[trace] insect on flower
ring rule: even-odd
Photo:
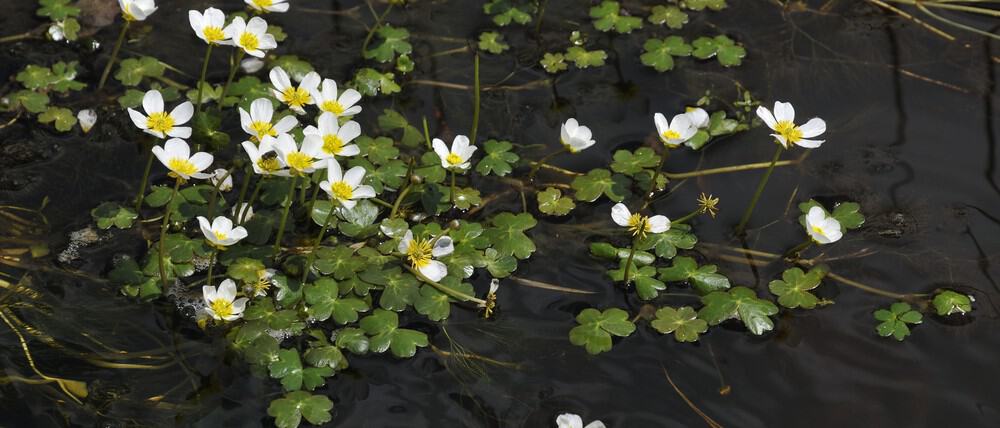
[[[303,130],[303,134],[307,136],[314,136],[322,140],[322,149],[321,158],[332,158],[336,156],[345,157],[354,156],[360,153],[360,148],[355,144],[348,144],[361,135],[361,129],[359,124],[354,121],[348,121],[343,126],[339,125],[337,117],[331,113],[323,112],[318,119],[318,127],[308,126]]]
[[[338,202],[346,209],[352,209],[356,204],[359,199],[373,198],[376,194],[372,186],[360,184],[364,178],[365,174],[365,169],[361,166],[356,166],[343,173],[340,165],[335,159],[327,159],[326,163],[327,173],[327,180],[320,183],[320,187],[334,200]]]
[[[270,100],[264,98],[260,98],[255,100],[251,103],[249,112],[240,107],[239,111],[242,129],[256,141],[259,141],[266,136],[276,137],[282,134],[286,134],[298,125],[298,121],[294,116],[290,115],[283,117],[276,123],[272,123],[274,112],[274,108]]]
[[[566,149],[571,153],[577,153],[590,147],[596,143],[592,136],[592,132],[588,127],[579,125],[578,121],[574,118],[570,118],[561,126],[560,133],[561,142]]]
[[[655,215],[650,217],[644,216],[639,213],[632,214],[623,203],[618,203],[612,207],[612,218],[615,223],[621,226],[626,227],[633,236],[642,238],[648,233],[662,233],[668,231],[671,226],[670,220],[666,216],[660,215]]]
[[[218,287],[207,285],[203,286],[203,298],[206,305],[205,312],[212,318],[216,320],[233,321],[242,317],[248,299],[244,296],[236,300],[236,286],[234,281],[230,279],[225,279]]]
[[[409,260],[412,267],[429,280],[436,282],[444,278],[448,274],[447,265],[433,258],[447,256],[454,251],[453,240],[447,236],[424,239],[414,239],[412,231],[408,229],[399,243],[398,250]]]
[[[683,113],[674,116],[672,121],[668,122],[664,115],[660,113],[655,113],[654,118],[654,124],[657,130],[657,134],[661,141],[668,147],[674,148],[678,146],[691,138],[696,134],[697,130],[688,115]]]
[[[189,138],[192,132],[191,128],[177,126],[188,122],[194,114],[194,108],[191,102],[187,101],[178,105],[169,113],[165,112],[162,94],[157,90],[153,89],[144,94],[142,104],[145,115],[132,108],[127,109],[129,115],[134,124],[145,132],[162,139],[168,137]]]
[[[270,136],[265,136],[257,146],[252,141],[243,141],[242,146],[250,159],[253,169],[256,174],[267,176],[290,176],[290,173],[275,149],[276,139]]]
[[[299,114],[305,114],[304,106],[314,104],[311,93],[314,92],[320,83],[321,79],[318,73],[314,72],[310,72],[305,75],[298,86],[293,85],[289,76],[281,67],[273,67],[269,74],[270,80],[273,86],[272,92],[277,99],[289,106],[289,108]]]
[[[450,151],[443,140],[435,138],[432,145],[435,152],[439,157],[443,168],[458,171],[463,171],[467,169],[471,166],[470,160],[477,147],[470,144],[469,138],[463,135],[459,135],[454,138]]]
[[[812,140],[826,131],[826,124],[824,120],[814,117],[801,126],[795,125],[794,121],[795,117],[794,107],[789,103],[779,101],[775,103],[773,112],[765,107],[759,106],[756,112],[758,116],[767,126],[775,132],[772,136],[776,139],[778,143],[787,149],[792,144],[807,148],[818,148],[825,140]]]
[[[152,151],[159,161],[170,170],[169,175],[182,180],[186,180],[191,178],[204,179],[211,177],[211,174],[201,172],[210,166],[214,160],[213,155],[205,152],[199,152],[191,155],[189,146],[185,141],[178,138],[173,138],[166,141],[163,147],[157,146],[152,147]]]

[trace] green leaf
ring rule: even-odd
[[[626,150],[619,150],[614,153],[611,169],[615,172],[631,176],[648,168],[652,168],[659,165],[660,158],[650,147],[642,147],[633,152]]]
[[[380,93],[386,95],[399,92],[401,88],[395,81],[395,76],[392,72],[381,73],[374,69],[370,68],[363,68],[355,74],[352,86],[361,93],[366,96],[376,96]]]
[[[274,301],[269,298],[259,298],[252,301],[250,305],[244,313],[244,319],[250,321],[259,320],[266,324],[271,330],[286,330],[301,331],[305,324],[300,319],[298,313],[294,310],[287,309],[281,310],[277,310],[274,305]]]
[[[135,89],[130,88],[126,90],[124,95],[120,96],[117,100],[119,104],[122,108],[136,108],[140,106],[145,93],[142,91]]]
[[[626,260],[631,252],[629,248],[618,248],[608,243],[600,242],[590,244],[590,250],[593,255],[603,258],[618,261]],[[633,263],[637,265],[649,265],[655,262],[656,258],[654,255],[644,251],[636,251],[633,256]]]
[[[590,15],[594,20],[593,24],[596,29],[603,32],[614,31],[621,34],[630,33],[636,29],[642,28],[643,23],[640,18],[620,14],[620,4],[616,1],[605,0],[590,9]]]
[[[253,283],[257,281],[259,277],[258,273],[265,270],[265,266],[260,260],[245,257],[241,257],[229,264],[226,272],[226,276],[247,283]]]
[[[527,259],[536,249],[535,244],[524,232],[536,226],[537,222],[531,214],[526,213],[514,214],[505,211],[493,218],[491,227],[485,230],[484,235],[501,255],[512,255],[520,259]]]
[[[674,65],[673,57],[682,56],[690,56],[692,52],[692,46],[684,42],[683,38],[676,36],[671,36],[664,39],[658,39],[652,38],[647,40],[644,44],[644,52],[640,57],[641,62],[645,65],[652,67],[659,72],[663,72],[673,69]]]
[[[676,309],[671,307],[664,307],[657,310],[655,314],[655,319],[651,322],[651,326],[662,334],[674,333],[675,339],[679,342],[694,342],[698,340],[699,335],[706,332],[708,328],[707,321],[697,318],[697,313],[690,307],[685,306]]]
[[[699,37],[692,42],[693,50],[692,55],[697,58],[702,59],[707,59],[716,56],[719,63],[724,66],[729,67],[741,65],[743,59],[746,55],[746,50],[742,46],[738,45],[731,39],[724,35],[720,35],[713,38],[705,37]]]
[[[307,303],[306,312],[311,318],[320,321],[324,321],[332,317],[337,324],[345,324],[357,321],[359,312],[363,312],[369,309],[368,304],[363,300],[351,297],[340,297],[337,284],[334,280],[327,278],[319,278],[314,283],[306,285],[303,289],[305,302]]]
[[[146,56],[139,58],[129,58],[121,61],[119,68],[115,75],[116,79],[126,86],[138,86],[144,77],[161,77],[164,73],[166,67],[155,58]]]
[[[269,67],[273,68],[278,67],[282,68],[293,80],[300,81],[310,72],[314,71],[313,67],[309,62],[305,61],[294,55],[282,55],[269,61]]]
[[[545,214],[558,216],[562,216],[566,215],[575,208],[575,204],[571,198],[562,196],[562,192],[556,188],[550,187],[541,192],[537,193],[537,198],[539,210]]]
[[[369,340],[363,329],[357,328],[343,328],[333,332],[333,339],[337,348],[346,349],[357,355],[366,354],[369,348]]]
[[[876,326],[876,330],[879,335],[884,337],[893,336],[897,341],[901,341],[910,335],[910,330],[907,324],[912,324],[914,325],[922,323],[922,316],[919,312],[912,310],[910,304],[903,302],[898,302],[891,305],[889,309],[880,309],[874,312],[873,316],[877,320],[882,322]]]
[[[484,11],[487,15],[492,15],[492,19],[495,24],[499,26],[506,26],[513,22],[522,25],[529,23],[532,19],[531,15],[535,10],[534,4],[515,5],[512,0],[491,0],[482,6]]]
[[[275,423],[278,428],[294,428],[298,427],[303,417],[311,424],[320,425],[329,422],[332,418],[330,411],[333,407],[333,403],[325,395],[313,395],[304,391],[293,391],[270,403],[267,414],[275,418]]]
[[[123,229],[127,229],[131,227],[134,221],[138,216],[136,212],[130,208],[123,207],[119,204],[114,202],[105,202],[95,208],[91,211],[92,218],[96,221],[98,227],[102,229],[108,229],[114,226]]]
[[[752,289],[740,286],[727,291],[715,291],[702,297],[703,306],[698,313],[698,317],[708,322],[709,325],[716,325],[728,319],[740,319],[748,330],[755,335],[760,335],[774,328],[773,322],[769,317],[778,313],[778,308],[770,301],[758,298]]]
[[[707,8],[712,10],[717,11],[721,10],[727,7],[726,0],[684,0],[683,3],[685,7],[691,10],[701,11]]]
[[[315,367],[327,367],[334,370],[344,370],[350,365],[338,346],[326,345],[310,347],[303,355],[306,362]]]
[[[28,64],[25,69],[16,75],[16,80],[22,84],[25,88],[34,90],[37,89],[45,88],[55,79],[50,68],[32,64]]]
[[[503,177],[513,171],[513,164],[519,160],[519,156],[511,151],[513,147],[509,141],[499,141],[491,139],[483,143],[483,147],[485,154],[476,166],[476,171],[483,175],[488,175],[492,174]]]
[[[66,108],[50,106],[43,112],[37,118],[40,123],[52,123],[57,131],[66,132],[72,129],[77,122],[77,118],[72,111]]]
[[[373,352],[380,353],[390,350],[395,357],[402,358],[408,358],[414,355],[418,347],[427,347],[429,342],[426,334],[418,331],[398,327],[398,315],[394,312],[376,308],[374,313],[362,319],[359,326],[370,336],[370,347]]]
[[[421,314],[426,316],[433,321],[441,321],[449,317],[452,302],[457,301],[430,285],[423,285],[420,290],[420,296],[414,304],[415,309]],[[465,283],[453,277],[447,277],[441,281],[441,284],[451,289],[470,295],[476,294],[471,284]]]
[[[675,257],[678,249],[693,249],[697,241],[697,236],[689,230],[691,230],[690,225],[680,224],[675,224],[667,232],[656,234],[647,234],[639,239],[636,248],[639,250],[646,250],[655,249],[655,254],[659,257],[670,259]]]
[[[575,319],[579,325],[573,328],[569,334],[571,343],[578,346],[584,346],[588,353],[595,355],[610,350],[612,346],[612,336],[627,337],[635,331],[635,324],[629,319],[629,315],[626,311],[616,308],[609,308],[602,312],[596,309],[588,308],[578,314]]]
[[[365,156],[373,163],[377,165],[383,164],[398,157],[400,152],[395,146],[393,140],[385,137],[372,138],[365,136],[357,138],[356,143],[359,147],[361,156]]]
[[[800,307],[804,309],[811,309],[815,307],[819,301],[817,297],[809,291],[819,286],[821,280],[827,272],[825,268],[818,267],[811,269],[807,274],[797,267],[791,268],[783,272],[781,280],[774,280],[770,282],[768,286],[770,291],[779,297],[777,302],[782,306],[788,308],[795,308]]]
[[[485,267],[493,278],[503,278],[508,276],[516,270],[517,266],[517,259],[510,255],[503,255],[493,248],[489,248],[484,251],[484,255]]]
[[[71,1],[69,0],[39,0],[38,2],[41,7],[35,12],[39,16],[49,17],[53,21],[61,21],[71,16],[78,16],[82,12],[80,8],[70,5]]]
[[[972,311],[972,299],[970,296],[961,294],[951,290],[943,290],[934,297],[932,302],[938,316],[945,316],[957,313],[964,315]]]
[[[29,113],[40,113],[46,110],[50,101],[49,97],[45,94],[28,90],[21,90],[13,94],[12,99],[15,104],[18,104],[25,108]]]
[[[723,275],[716,273],[717,267],[714,265],[706,265],[698,267],[696,262],[693,258],[681,256],[673,259],[673,263],[671,267],[659,269],[660,279],[667,282],[678,281],[686,281],[692,285],[700,294],[707,294],[723,290],[730,289],[730,280]]]
[[[493,31],[480,33],[478,46],[480,50],[484,50],[494,54],[499,54],[508,49],[509,49],[509,45],[504,42],[504,38],[500,33]]]
[[[649,22],[657,25],[666,25],[672,29],[681,29],[689,20],[688,14],[684,12],[678,7],[673,5],[667,6],[658,5],[653,7],[651,15],[647,19]]]
[[[319,248],[316,253],[316,259],[313,266],[325,275],[332,275],[338,280],[348,279],[358,272],[365,268],[365,260],[354,255],[354,250],[346,246],[338,246],[333,248],[325,247]]]
[[[553,74],[566,70],[568,66],[565,61],[566,59],[562,53],[545,53],[540,63],[546,72]]]
[[[615,202],[620,202],[630,195],[629,188],[629,180],[625,176],[618,174],[612,175],[611,171],[599,168],[589,171],[586,175],[575,177],[570,186],[575,190],[575,199],[579,201],[592,202],[599,198],[602,194],[607,196],[611,200]]]
[[[588,51],[581,47],[577,46],[569,47],[565,55],[565,59],[573,62],[577,67],[582,69],[592,67],[603,66],[607,57],[606,51],[601,50]]]
[[[385,109],[382,114],[378,117],[378,126],[384,130],[391,131],[402,130],[403,132],[400,141],[404,146],[413,147],[418,147],[424,144],[424,136],[420,130],[410,124],[405,117],[400,113],[390,109]],[[384,161],[377,163],[385,163]]]
[[[482,201],[479,191],[473,188],[456,187],[454,201],[455,207],[462,210],[467,210],[474,206],[481,205]],[[450,195],[451,191],[451,187],[442,187],[443,192],[440,201],[446,209],[447,209],[452,200]]]
[[[634,283],[636,288],[637,293],[642,300],[651,300],[657,297],[659,292],[666,289],[666,284],[656,278],[657,269],[652,266],[637,267],[633,257],[632,265],[629,271],[629,279],[624,278],[625,272],[624,272],[627,259],[620,262],[620,269],[609,270],[608,273],[612,280],[619,282]]]
[[[299,351],[295,349],[282,349],[277,352],[278,360],[273,362],[269,365],[270,376],[276,379],[280,379],[282,385],[286,391],[293,391],[301,389],[303,380],[303,369],[300,358]]]
[[[410,34],[405,28],[399,28],[386,24],[379,27],[376,32],[382,39],[382,43],[375,47],[368,50],[363,53],[364,58],[369,59],[375,59],[376,61],[385,63],[393,60],[396,54],[406,55],[412,52],[412,46],[408,41]]]

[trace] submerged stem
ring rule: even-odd
[[[100,80],[99,79],[98,91],[102,90],[106,82],[114,63],[115,63],[126,35],[131,23],[131,20],[126,19],[122,27],[108,63],[102,73]]]
[[[552,158],[564,152],[568,151],[567,145],[549,154],[544,156],[539,160],[535,162],[531,162],[532,167],[529,173],[527,183],[534,183],[534,178],[539,168],[545,165],[549,169],[558,168],[556,167],[550,167],[546,162]]]
[[[480,59],[477,53],[474,58],[474,101],[473,122],[471,134],[471,143],[475,146],[477,139],[477,134],[479,122],[480,112]]]
[[[763,191],[766,186],[775,166],[784,150],[784,146],[779,144],[777,149],[774,154],[769,166],[764,175],[759,182],[754,194],[741,219],[735,231],[736,235],[743,235],[746,227]]]
[[[662,169],[669,155],[670,151],[670,147],[664,147],[664,150],[661,156],[660,161],[654,172],[648,191],[644,197],[643,203],[640,207],[638,211],[641,211],[647,208],[651,201],[656,188],[656,184],[660,175],[662,174]]]
[[[371,14],[375,15],[376,20],[374,24],[369,31],[366,36],[363,43],[361,51],[363,57],[367,52],[367,48],[374,34],[381,26],[382,22],[386,16],[390,13],[394,6],[391,2],[380,16],[375,14],[373,9]],[[368,7],[371,7],[370,3]]]
[[[161,284],[164,291],[167,287],[167,278],[164,258],[165,250],[165,238],[169,225],[169,220],[172,212],[171,208],[171,204],[178,192],[179,187],[182,181],[182,178],[177,178],[170,197],[165,206],[165,213],[161,224],[161,228],[158,246],[158,253],[159,271],[161,278]]]

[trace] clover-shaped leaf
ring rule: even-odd
[[[265,265],[257,259],[245,257],[241,257],[230,263],[228,267],[227,266],[226,276],[233,279],[239,280],[246,283],[256,282],[258,279],[258,273],[265,269]]]
[[[483,5],[483,9],[486,14],[491,15],[494,23],[499,26],[506,26],[513,22],[523,25],[531,21],[531,15],[535,10],[534,4],[517,5],[511,0],[491,0]]]
[[[277,399],[271,402],[268,408],[268,415],[275,417],[275,423],[278,428],[295,428],[299,426],[302,418],[314,425],[320,425],[329,422],[332,418],[330,411],[333,407],[332,401],[324,395],[314,395],[304,391],[295,391],[287,393],[283,398]]]
[[[901,341],[911,334],[908,324],[916,325],[922,323],[922,314],[912,309],[908,303],[902,302],[898,302],[892,304],[888,310],[884,309],[880,309],[874,312],[874,318],[882,322],[876,326],[877,334],[884,337],[893,336],[897,341]]]
[[[265,323],[271,330],[284,330],[301,331],[304,327],[304,322],[300,320],[298,314],[295,310],[287,309],[279,310],[275,308],[274,301],[269,298],[260,298],[252,301],[244,313],[244,319],[251,321],[256,320],[260,320]]]
[[[39,0],[39,4],[41,7],[35,12],[39,16],[49,17],[53,21],[61,21],[72,16],[79,16],[81,9],[70,4],[72,0]]]
[[[513,168],[512,164],[516,163],[519,159],[518,155],[511,151],[513,147],[509,141],[500,141],[491,139],[483,143],[483,147],[485,154],[476,166],[476,171],[483,175],[493,174],[499,176],[504,176],[512,172]]]
[[[609,270],[608,274],[615,282],[635,283],[637,293],[642,300],[651,300],[657,297],[659,292],[666,289],[666,284],[656,278],[657,270],[654,266],[647,266],[637,267],[634,258],[628,273],[629,278],[625,279],[625,268],[627,260],[621,260],[619,269]]]
[[[614,153],[611,169],[615,172],[627,175],[632,175],[641,171],[647,168],[653,168],[659,164],[659,157],[650,147],[642,147],[633,152],[626,150],[619,150]]]
[[[332,339],[337,347],[342,349],[346,349],[357,355],[366,354],[370,344],[368,337],[365,335],[365,331],[359,328],[349,327],[334,331]]]
[[[383,73],[371,68],[363,68],[355,74],[352,86],[362,94],[366,96],[376,96],[380,94],[387,95],[399,92],[401,88],[395,81],[395,75],[390,72]]]
[[[541,64],[546,72],[553,74],[566,70],[568,66],[565,61],[566,59],[562,53],[545,53],[540,61]]]
[[[968,295],[964,295],[951,290],[944,290],[936,294],[932,302],[938,316],[945,316],[957,313],[964,315],[972,311],[972,303],[973,299]]]
[[[433,321],[441,321],[448,318],[450,314],[451,304],[455,300],[433,286],[425,285],[420,288],[420,296],[413,305],[417,312],[426,316]],[[453,277],[448,277],[441,281],[442,285],[456,291],[470,295],[476,294],[471,284],[465,283]]]
[[[412,46],[408,41],[410,35],[408,30],[387,25],[381,25],[376,32],[382,39],[382,43],[375,47],[365,51],[363,56],[367,59],[374,59],[379,62],[388,62],[393,60],[396,54],[406,55],[412,52]]]
[[[590,15],[594,20],[593,24],[596,29],[603,32],[614,31],[621,34],[630,33],[636,29],[642,28],[643,23],[640,18],[621,14],[620,6],[617,1],[606,0],[590,9]]]
[[[527,259],[536,249],[535,244],[524,232],[536,226],[537,222],[531,214],[525,213],[516,214],[505,212],[498,215],[492,219],[492,226],[484,231],[484,235],[501,255],[512,255],[520,259]]]
[[[646,19],[651,23],[658,25],[666,25],[672,29],[680,29],[688,22],[689,18],[687,14],[678,7],[673,5],[667,6],[657,5],[652,8],[652,14]]]
[[[716,272],[718,268],[714,265],[706,265],[699,267],[694,259],[689,257],[675,257],[671,267],[659,269],[661,281],[687,281],[701,294],[706,294],[730,288],[730,283],[728,278]]]
[[[124,207],[117,203],[113,202],[105,202],[95,208],[90,212],[96,222],[98,227],[102,229],[108,229],[114,226],[123,229],[127,229],[131,227],[134,221],[138,216],[136,212],[130,208]]]
[[[661,40],[653,38],[647,40],[644,44],[644,52],[640,57],[641,62],[645,65],[652,67],[659,72],[663,72],[673,69],[674,65],[673,57],[680,56],[690,56],[692,52],[692,47],[684,42],[683,38],[676,36],[671,36]]]
[[[656,234],[647,234],[639,239],[636,246],[637,250],[647,250],[654,249],[656,255],[663,258],[670,259],[675,257],[678,249],[693,249],[697,241],[697,236],[691,232],[691,226],[683,224],[674,224],[668,231]]]
[[[584,346],[588,353],[595,355],[610,350],[612,346],[612,336],[627,337],[635,331],[635,324],[629,319],[629,315],[626,311],[616,308],[607,309],[602,312],[596,309],[588,308],[579,313],[575,318],[579,325],[572,329],[569,334],[571,343],[578,346]]]
[[[325,247],[319,248],[316,252],[316,259],[313,266],[325,275],[332,275],[339,280],[347,279],[365,268],[365,263],[363,259],[354,255],[354,251],[350,247],[344,246],[338,246],[333,248]]]
[[[607,53],[603,50],[596,50],[590,51],[578,46],[573,46],[569,48],[565,54],[565,59],[571,61],[580,69],[599,66],[603,66],[607,57]]]
[[[674,333],[675,339],[679,342],[694,342],[698,340],[699,335],[706,332],[708,328],[707,321],[697,318],[697,313],[690,307],[685,306],[680,308],[664,307],[657,310],[655,314],[655,319],[651,322],[651,326],[662,334]]]
[[[352,297],[340,297],[337,283],[329,278],[319,278],[314,283],[303,286],[304,298],[307,304],[306,311],[311,318],[320,321],[324,321],[332,317],[337,324],[345,324],[357,321],[359,312],[363,312],[369,309],[368,304],[363,300]]]
[[[804,273],[800,268],[794,267],[783,272],[781,280],[774,280],[770,282],[768,286],[770,291],[774,294],[778,296],[778,303],[782,306],[788,308],[795,308],[800,307],[804,309],[811,309],[815,307],[819,301],[817,297],[809,291],[819,286],[821,280],[827,272],[825,268],[819,267],[811,269],[808,273]]]
[[[280,379],[282,385],[286,391],[292,391],[301,389],[303,380],[303,369],[300,358],[299,351],[295,349],[282,349],[277,352],[278,360],[273,362],[269,365],[270,376],[276,379]]]
[[[713,38],[705,37],[700,37],[692,42],[693,50],[692,55],[697,58],[702,59],[707,59],[716,56],[719,63],[724,66],[729,67],[741,65],[743,59],[746,55],[746,50],[731,39],[724,35],[720,35]]]
[[[799,223],[805,228],[805,216],[813,206],[822,208],[827,214],[837,220],[844,229],[856,229],[861,227],[865,223],[865,218],[860,212],[860,204],[853,202],[845,202],[836,204],[832,213],[831,213],[817,201],[811,199],[798,205],[802,214],[799,217]]]
[[[480,33],[478,45],[479,49],[495,54],[499,54],[508,49],[509,49],[509,45],[504,42],[503,34],[493,31]]]
[[[459,187],[455,187],[455,195],[452,200],[450,187],[443,187],[440,201],[443,205],[444,209],[448,209],[451,202],[454,201],[454,206],[459,209],[463,210],[467,210],[474,206],[478,206],[483,202],[479,191],[473,188]]]
[[[727,7],[726,0],[684,0],[683,2],[686,8],[693,10],[699,11],[703,10],[707,8],[712,10],[717,11],[721,10]]]
[[[537,193],[537,198],[539,210],[545,214],[558,216],[562,216],[566,215],[575,208],[575,204],[571,198],[562,196],[562,192],[556,188],[551,187]]]
[[[57,130],[63,132],[71,130],[78,120],[72,111],[66,108],[50,106],[36,118],[41,123],[52,123]]]
[[[570,186],[575,190],[575,199],[579,201],[592,202],[599,198],[602,194],[607,196],[611,200],[615,202],[620,202],[630,195],[628,188],[630,184],[628,178],[623,175],[619,174],[612,175],[611,171],[599,168],[589,171],[586,175],[575,177]]]
[[[773,322],[769,317],[778,313],[778,308],[770,301],[758,298],[752,289],[740,286],[726,291],[715,291],[702,297],[703,306],[698,312],[698,317],[708,322],[709,325],[716,325],[728,319],[740,319],[748,330],[755,335],[760,335],[774,328]]]
[[[20,105],[30,113],[40,113],[46,110],[48,107],[50,99],[46,94],[37,92],[30,90],[21,90],[13,94],[12,99],[13,102]]]
[[[160,61],[155,58],[146,56],[148,57],[130,58],[121,61],[119,68],[115,75],[116,79],[126,86],[138,86],[144,77],[159,77],[163,75],[166,68]]]
[[[394,356],[401,358],[408,358],[414,355],[418,347],[428,347],[428,337],[422,332],[398,327],[398,315],[394,312],[381,309],[376,309],[373,314],[361,319],[360,326],[370,337],[370,348],[373,352],[380,353],[390,350]]]
[[[303,356],[306,362],[313,366],[318,368],[327,367],[334,370],[342,370],[348,367],[348,362],[340,349],[336,346],[325,344],[323,345],[313,346],[306,350]]]
[[[508,276],[516,270],[517,266],[517,259],[513,256],[500,254],[500,252],[493,248],[489,248],[484,251],[483,259],[485,263],[485,267],[493,278],[503,278]]]

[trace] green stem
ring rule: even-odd
[[[408,184],[400,193],[397,197],[394,203],[389,217],[390,219],[395,217],[398,211],[399,207],[401,203],[405,197],[410,191],[413,185]]]
[[[778,144],[778,147],[774,154],[769,166],[764,175],[759,182],[756,190],[738,225],[735,232],[738,237],[744,234],[746,225],[747,225],[758,201],[770,177],[779,158],[784,150],[784,146]]]
[[[685,223],[687,221],[704,212],[701,208],[699,208],[678,219],[670,221],[672,225]]]
[[[534,178],[538,170],[541,166],[546,164],[546,162],[555,156],[567,151],[569,149],[565,146],[556,151],[544,156],[539,160],[532,163],[532,167],[529,173],[528,180],[529,184],[534,182]]]
[[[290,183],[287,195],[283,204],[283,212],[280,221],[275,244],[274,246],[275,258],[276,260],[280,253],[281,247],[281,243],[285,228],[289,211],[292,204],[293,196],[298,179],[298,175],[293,175],[290,180]]]
[[[196,107],[196,113],[200,113],[202,110],[203,95],[204,87],[206,84],[206,76],[211,54],[213,48],[213,44],[209,43],[206,50],[201,71],[200,78],[198,82],[198,93]]]
[[[214,286],[213,279],[213,272],[217,257],[218,251],[217,249],[213,249],[210,257],[207,275],[206,285]]]
[[[371,201],[386,208],[390,208],[390,210],[393,206],[394,205],[383,200],[376,197],[377,198],[370,198]]]
[[[376,21],[372,27],[367,34],[364,40],[361,51],[363,56],[367,52],[367,48],[375,32],[380,26],[385,17],[389,14],[393,7],[393,4],[390,3],[383,13],[379,16],[375,16]],[[374,11],[372,11],[374,16]]]
[[[474,58],[474,101],[473,122],[471,134],[471,144],[475,145],[477,140],[477,135],[480,113],[480,64],[479,54],[476,54]]]
[[[301,280],[302,283],[305,283],[311,270],[315,258],[315,254],[322,242],[331,220],[333,216],[334,208],[331,204],[331,207],[327,214],[323,225],[316,239],[316,241],[307,259],[307,263],[304,270]]]
[[[680,173],[663,172],[663,175],[672,180],[678,179],[682,179],[712,175],[726,173],[747,171],[752,170],[770,168],[771,162],[760,162],[758,163],[744,164],[725,167],[706,169]],[[774,164],[776,166],[786,166],[798,164],[799,160],[789,160],[779,161]]]
[[[161,279],[162,290],[166,291],[167,285],[167,277],[164,256],[166,250],[165,245],[165,238],[169,225],[169,220],[172,212],[171,208],[171,204],[177,193],[182,180],[179,177],[175,182],[172,193],[165,206],[165,213],[161,224],[161,228],[158,246],[158,253],[159,271]]]
[[[214,218],[215,210],[217,205],[217,201],[221,193],[221,187],[224,183],[224,181],[230,177],[232,173],[232,169],[230,169],[223,176],[218,179],[216,184],[213,187],[213,192],[210,198],[207,212],[207,216],[210,221]]]
[[[310,217],[315,204],[318,198],[319,192],[321,189],[319,183],[313,183],[314,187],[310,200],[308,211]]]
[[[807,249],[813,245],[814,241],[810,238],[789,250],[784,254],[784,258],[790,259],[797,260],[802,252]]]
[[[426,116],[424,116],[423,119],[423,128],[425,140],[428,149],[432,149],[432,141],[430,137],[429,132],[428,124]]]
[[[259,179],[255,186],[254,190],[251,195],[249,200],[246,204],[245,208],[240,209],[238,219],[238,225],[242,225],[245,221],[245,218],[259,194],[262,188],[262,185],[266,177],[262,177],[264,178]],[[241,206],[244,204],[241,203],[236,206]]]
[[[661,156],[660,161],[654,172],[648,191],[644,197],[642,205],[638,211],[646,209],[651,202],[656,189],[656,184],[660,175],[662,174],[663,167],[670,153],[670,149],[664,146],[664,150]]]
[[[485,300],[464,293],[453,289],[437,282],[432,281],[417,270],[413,268],[408,264],[404,263],[404,267],[422,281],[430,285],[443,293],[462,301],[472,302],[478,304],[486,304]]]
[[[100,80],[99,79],[98,91],[102,90],[110,74],[112,67],[116,60],[124,41],[129,27],[130,27],[131,21],[126,19],[120,33],[112,52],[110,59],[102,73]]]
[[[450,186],[450,202],[453,208],[455,206],[455,202],[456,180],[456,174],[454,170],[450,170],[451,175]]]
[[[241,49],[235,53],[235,61],[231,64],[231,68],[229,73],[218,103],[218,107],[221,111],[222,106],[231,84],[239,67],[240,64],[246,52]]]
[[[151,149],[147,155],[147,159],[140,186],[136,196],[135,212],[138,214],[141,213],[141,207],[144,200],[146,187],[147,187],[149,176],[153,162],[154,155]]]
[[[636,252],[638,241],[637,235],[633,240],[628,257],[627,257],[623,274],[623,280],[626,287],[630,282],[630,270],[634,256]]]

